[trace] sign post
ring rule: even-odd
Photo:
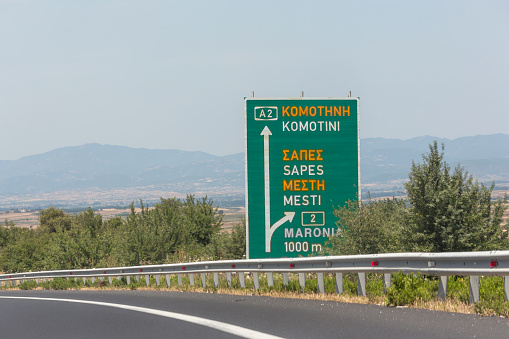
[[[355,200],[360,192],[360,171],[358,98],[328,98],[324,99],[304,98],[245,98],[246,140],[246,206],[247,258],[272,258],[304,256],[321,251],[325,241],[337,231],[337,225],[333,210],[349,199]]]

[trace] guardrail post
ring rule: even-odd
[[[201,276],[202,288],[205,288],[206,286],[206,273],[201,273]]]
[[[505,301],[509,301],[509,277],[507,276],[505,276],[504,279],[504,287]]]
[[[241,288],[245,288],[246,287],[245,280],[245,273],[243,272],[239,272],[239,280]]]
[[[128,276],[126,277],[127,285],[129,285],[131,284],[131,276]]]
[[[358,273],[358,296],[366,296],[366,286],[365,273]]]
[[[166,283],[167,287],[171,287],[171,282],[170,278],[171,278],[170,274],[166,274],[165,276],[166,280]]]
[[[283,284],[284,286],[288,286],[289,284],[289,273],[283,273]]]
[[[324,274],[323,272],[319,272],[318,274],[317,272],[317,278],[318,292],[322,294],[326,293],[325,292],[324,285]]]
[[[182,286],[183,283],[182,278],[182,274],[177,274],[178,281],[178,285],[181,286]]]
[[[479,276],[470,276],[469,283],[469,300],[470,304],[471,304],[479,302]]]
[[[100,276],[102,277],[99,278],[101,282],[104,282],[104,277]]]
[[[253,279],[254,289],[257,290],[259,289],[259,276],[258,272],[253,272]]]
[[[232,288],[232,274],[231,272],[227,272],[226,275],[227,288]]]
[[[160,275],[157,275],[155,276],[156,280],[156,285],[159,286],[160,284]]]
[[[94,284],[95,282],[95,277],[92,277],[91,279],[91,283]]]
[[[440,276],[439,278],[438,293],[437,298],[440,299],[444,300],[446,299],[448,283],[448,276]]]
[[[386,293],[388,288],[392,287],[391,286],[391,273],[387,273],[383,274],[383,292]]]
[[[109,285],[110,287],[112,285],[112,281],[113,277],[111,276],[108,277]]]
[[[336,293],[339,295],[343,294],[343,273],[337,273],[335,274],[336,286]]]
[[[86,285],[86,277],[81,278],[83,279],[83,285]],[[44,279],[42,279],[43,281],[44,283]]]
[[[218,288],[219,286],[219,279],[218,272],[215,272],[213,273],[214,287]]]
[[[195,274],[191,273],[187,275],[189,276],[190,287],[191,286],[195,287],[194,286],[195,284],[194,275]]]
[[[299,292],[302,293],[304,292],[305,286],[305,275],[304,273],[300,273],[298,274],[299,286]]]
[[[140,279],[140,275],[136,275],[135,278],[138,283],[139,283]]]
[[[269,272],[266,274],[268,287],[273,287],[274,285],[273,277],[273,273],[271,272]]]
[[[145,275],[146,286],[148,287],[150,284],[150,275]]]

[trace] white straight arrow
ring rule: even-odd
[[[287,221],[292,222],[296,212],[284,212],[285,216],[279,220],[273,225],[271,227],[270,204],[270,185],[269,146],[269,136],[272,134],[269,128],[266,125],[261,134],[264,138],[264,175],[265,209],[265,231],[266,251],[267,253],[271,252],[271,241],[274,231]]]
[[[269,136],[272,134],[269,128],[266,125],[261,134],[264,138],[264,181],[265,203],[265,216],[266,244],[267,242],[268,231],[270,231],[270,182],[269,159]],[[270,245],[271,233],[268,242],[269,240],[269,253],[270,251]]]

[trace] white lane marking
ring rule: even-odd
[[[156,315],[188,322],[204,326],[245,338],[276,339],[280,339],[283,337],[280,337],[257,331],[234,325],[217,321],[204,318],[172,312],[121,304],[85,300],[50,298],[28,297],[4,296],[0,296],[0,298],[7,299],[23,299],[30,300],[53,301],[88,304],[111,307]]]

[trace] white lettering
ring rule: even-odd
[[[312,229],[310,228],[305,228],[305,232],[303,233],[305,233],[305,237],[312,237]]]
[[[286,228],[284,233],[284,237],[287,238],[293,238],[294,236],[294,229],[290,229]]]

